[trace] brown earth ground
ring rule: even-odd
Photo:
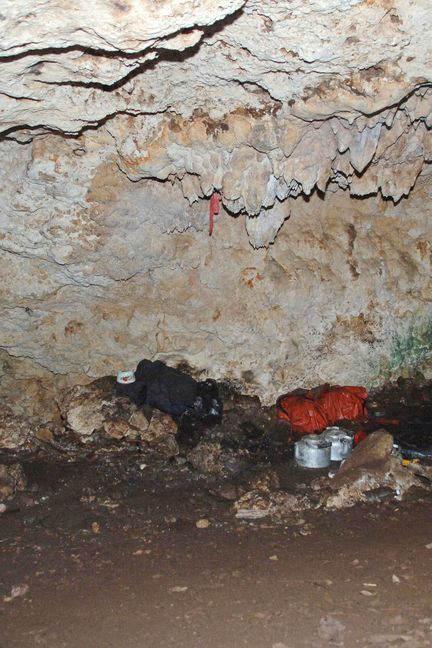
[[[139,458],[130,456],[104,462],[67,464],[28,461],[24,464],[32,493],[26,506],[0,517],[0,599],[1,603],[0,648],[145,648],[149,647],[204,648],[268,648],[405,646],[409,648],[432,645],[432,598],[430,593],[432,569],[432,539],[431,494],[425,491],[411,493],[402,503],[394,500],[333,512],[306,511],[300,525],[274,524],[267,520],[250,522],[233,518],[232,503],[209,494],[208,485],[198,477],[191,478],[185,466],[177,466],[155,472],[139,468]],[[196,528],[197,520],[209,519],[209,528]],[[15,591],[19,596],[11,597],[12,586],[28,586]],[[291,471],[289,464],[278,468],[282,473]]]

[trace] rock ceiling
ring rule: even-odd
[[[289,212],[284,199],[340,187],[356,197],[379,193],[396,201],[407,195],[432,158],[431,117],[432,96],[431,81],[432,46],[427,28],[432,18],[432,5],[426,0],[258,0],[117,0],[77,1],[72,7],[63,0],[4,0],[1,10],[0,125],[4,137],[25,143],[46,132],[77,136],[97,128],[106,130],[112,138],[120,168],[134,181],[144,178],[177,179],[190,203],[219,190],[225,207],[234,214],[246,213],[249,237],[254,246],[269,244]]]

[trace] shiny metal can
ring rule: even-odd
[[[352,434],[348,431],[338,427],[329,427],[323,432],[323,436],[331,443],[331,461],[341,461],[346,459],[352,452],[354,439]]]
[[[331,457],[331,442],[322,435],[310,434],[303,437],[302,439],[295,443],[295,458],[298,465],[309,468],[325,468],[330,465]]]

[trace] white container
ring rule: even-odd
[[[117,376],[117,383],[122,384],[130,384],[135,382],[135,375],[134,371],[130,370],[126,370],[128,371],[118,371]]]
[[[309,468],[325,468],[330,465],[331,457],[331,442],[322,435],[309,434],[304,436],[301,440],[295,443],[295,458],[298,465]]]
[[[348,431],[338,427],[330,427],[324,431],[323,435],[331,444],[331,461],[343,461],[352,453],[353,445],[353,435],[348,432]]]

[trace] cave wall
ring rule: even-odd
[[[186,361],[197,375],[226,379],[270,403],[282,390],[329,381],[372,385],[420,369],[427,372],[432,348],[432,323],[430,309],[431,236],[432,229],[429,175],[421,176],[410,196],[396,204],[379,196],[355,199],[337,186],[325,194],[315,191],[308,199],[301,196],[279,203],[287,219],[273,244],[254,250],[247,235],[248,218],[223,212],[215,218],[214,235],[208,236],[208,200],[200,200],[190,205],[179,182],[132,181],[120,170],[111,137],[100,131],[77,140],[48,135],[26,146],[10,141],[2,163],[3,183],[15,187],[1,194],[1,266],[4,279],[0,288],[1,346],[9,380],[1,384],[6,396],[11,388],[10,377],[19,378],[24,388],[14,398],[17,409],[47,409],[54,388],[115,372],[120,368],[132,366],[143,357],[160,358],[174,365]]]
[[[281,391],[326,381],[374,386],[402,374],[431,371],[432,341],[430,273],[432,122],[432,47],[425,26],[432,18],[431,3],[406,0],[317,0],[305,1],[205,0],[97,0],[91,7],[83,0],[67,6],[62,0],[6,0],[0,12],[0,284],[0,393],[17,411],[49,418],[55,408],[56,390],[131,366],[143,357],[160,358],[171,364],[187,363],[195,375],[226,379],[270,403]],[[218,191],[223,206],[212,237],[208,235],[209,197]]]

